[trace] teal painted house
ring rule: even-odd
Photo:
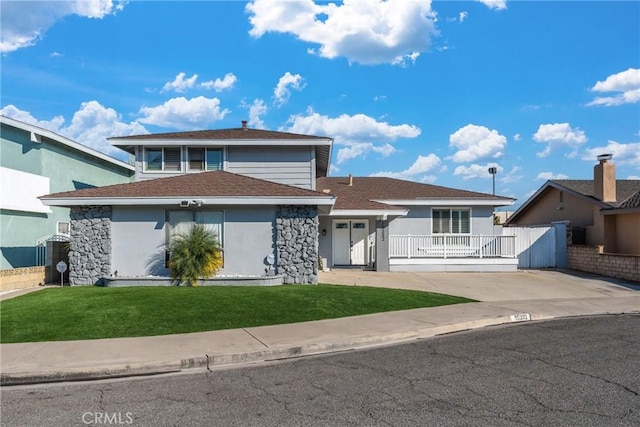
[[[69,208],[44,206],[37,197],[52,193],[129,182],[133,180],[135,170],[132,165],[116,159],[50,131],[13,119],[0,116],[0,270],[5,270],[44,265],[46,261],[44,251],[47,241],[55,240],[64,241],[69,232]]]

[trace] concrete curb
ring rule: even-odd
[[[336,342],[274,348],[251,352],[217,355],[206,355],[189,357],[176,361],[164,361],[81,368],[70,368],[57,370],[9,373],[0,373],[0,386],[10,386],[49,383],[98,380],[140,376],[146,376],[182,372],[194,369],[209,369],[244,365],[248,364],[328,354],[345,351],[371,348],[404,343],[451,333],[492,326],[575,316],[552,316],[540,314],[522,313],[519,318],[514,315],[504,315],[444,325],[426,327],[402,332],[379,335],[367,335]],[[612,314],[626,314],[622,313],[600,313],[587,315]]]

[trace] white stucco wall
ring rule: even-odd
[[[175,207],[155,207],[151,208],[114,206],[112,216],[112,273],[117,271],[119,276],[169,275],[168,270],[164,268],[164,250],[167,237],[166,210],[175,210]],[[263,275],[267,266],[264,258],[275,252],[274,240],[275,206],[257,207],[242,207],[226,206],[222,207],[208,206],[211,210],[222,210],[224,214],[223,237],[224,245],[225,265],[219,274],[224,275]]]
[[[164,266],[164,246],[166,239],[165,210],[161,208],[143,208],[114,206],[112,212],[111,232],[112,236],[112,273],[117,271],[119,276],[167,275]]]

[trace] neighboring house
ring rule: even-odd
[[[71,207],[71,281],[77,284],[91,284],[106,276],[167,276],[167,247],[173,234],[186,230],[193,223],[206,224],[218,234],[224,251],[223,276],[263,276],[270,273],[280,275],[285,283],[317,283],[318,261],[323,257],[327,266],[367,266],[380,270],[478,270],[515,269],[517,262],[512,246],[512,236],[493,236],[493,207],[513,204],[513,199],[386,178],[327,178],[333,140],[329,138],[247,128],[244,121],[241,128],[146,135],[110,139],[112,143],[135,155],[136,183],[52,194],[40,198],[45,205]]]
[[[603,246],[603,252],[640,255],[640,180],[615,180],[615,165],[610,161],[611,155],[598,156],[599,163],[594,166],[594,180],[549,180],[519,208],[506,222],[505,226],[543,225],[561,221],[569,221],[573,234],[573,243]]]
[[[45,265],[44,249],[48,240],[68,240],[69,230],[69,209],[64,207],[52,207],[44,205],[37,197],[51,193],[128,182],[133,179],[134,169],[132,165],[116,159],[50,131],[13,119],[0,116],[0,186],[0,269],[4,278],[14,277],[3,281],[3,289],[9,286],[7,282],[14,279],[18,271],[6,271],[21,268]]]

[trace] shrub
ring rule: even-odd
[[[208,229],[203,224],[194,224],[189,232],[172,236],[170,247],[170,253],[169,266],[171,270],[171,278],[179,284],[183,283],[191,286],[197,286],[199,278],[208,278],[214,276],[222,267],[223,263],[221,247],[216,234]]]

